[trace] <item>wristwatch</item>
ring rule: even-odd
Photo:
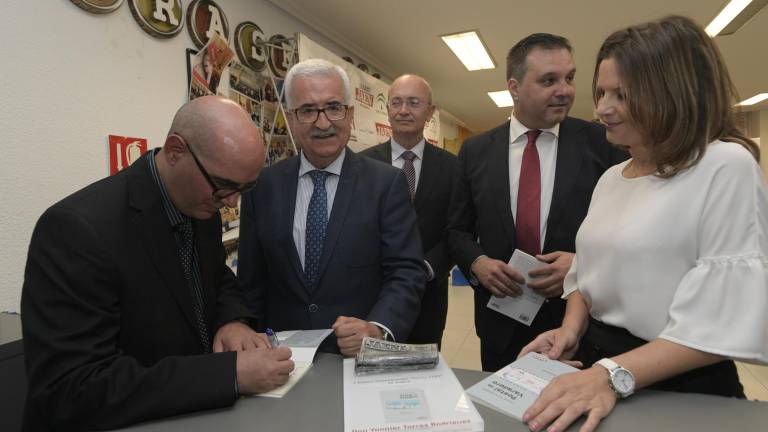
[[[632,373],[609,358],[603,358],[596,363],[608,370],[609,374],[609,384],[616,394],[621,398],[626,398],[634,393],[635,385],[635,379]]]

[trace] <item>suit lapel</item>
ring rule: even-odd
[[[497,130],[492,138],[489,167],[489,177],[492,185],[495,185],[496,190],[493,196],[498,196],[497,209],[499,215],[510,245],[516,245],[515,223],[511,208],[510,188],[509,175],[510,170],[509,163],[509,122],[506,127]]]
[[[414,206],[418,212],[425,204],[426,197],[430,196],[431,191],[440,178],[440,170],[439,161],[437,158],[437,150],[432,147],[432,145],[425,141],[425,146],[421,163],[421,168],[416,193],[414,200]]]
[[[197,332],[197,325],[194,315],[191,294],[179,257],[178,248],[167,216],[163,207],[159,191],[152,177],[146,158],[153,157],[153,151],[147,156],[130,167],[129,184],[129,204],[137,212],[132,219],[134,232],[149,257],[193,329]]]
[[[552,200],[548,217],[547,230],[544,246],[544,250],[548,250],[547,246],[550,240],[550,233],[555,232],[554,228],[564,213],[567,199],[577,181],[583,158],[583,151],[586,147],[586,136],[577,129],[575,123],[566,118],[561,124],[557,152],[555,177]]]
[[[380,161],[384,162],[388,164],[392,164],[392,158],[391,141],[389,140],[376,147],[368,154],[373,158]]]
[[[297,292],[302,298],[307,299],[310,294],[309,286],[306,280],[297,249],[293,237],[293,226],[298,185],[298,174],[300,166],[300,156],[293,158],[288,164],[287,168],[280,174],[280,194],[282,205],[280,218],[281,222],[279,238],[286,239],[287,244],[285,248],[288,260],[294,271],[303,289]]]
[[[359,156],[347,148],[344,162],[342,168],[334,200],[333,206],[328,223],[318,275],[318,280],[322,280],[323,275],[341,232],[350,206],[357,181],[358,171],[358,160]]]

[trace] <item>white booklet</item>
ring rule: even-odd
[[[516,320],[528,326],[530,326],[546,298],[526,285],[537,278],[530,277],[528,273],[540,267],[545,264],[534,257],[516,248],[508,264],[522,274],[526,280],[526,284],[521,286],[522,290],[522,295],[515,297],[511,297],[497,298],[492,296],[487,304],[487,307]]]
[[[278,339],[280,346],[286,346],[290,348],[292,352],[291,358],[294,362],[295,368],[290,374],[288,382],[281,386],[268,392],[262,393],[255,395],[265,397],[282,398],[306,373],[312,365],[317,350],[322,342],[328,335],[332,333],[332,329],[321,329],[319,330],[298,330],[275,332],[275,334]]]
[[[354,359],[345,359],[343,365],[344,413],[344,432],[400,431],[482,432],[485,424],[473,404],[466,395],[456,376],[441,356],[435,369],[385,373],[373,375],[356,375],[354,371]]]
[[[522,415],[535,401],[541,392],[554,377],[567,373],[578,371],[578,369],[556,360],[549,359],[546,355],[537,353],[530,353],[503,368],[468,389],[467,394],[475,402],[522,421]]]

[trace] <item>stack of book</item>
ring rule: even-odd
[[[467,396],[453,372],[444,361],[435,360],[432,365],[433,369],[421,370],[387,371],[373,375],[360,375],[355,372],[355,359],[345,359],[343,365],[344,387],[344,432],[420,431],[441,432],[483,432],[485,423]]]

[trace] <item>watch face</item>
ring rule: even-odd
[[[617,392],[621,394],[624,394],[633,392],[635,383],[634,378],[630,372],[625,369],[617,369],[614,373],[611,380],[614,387]]]

